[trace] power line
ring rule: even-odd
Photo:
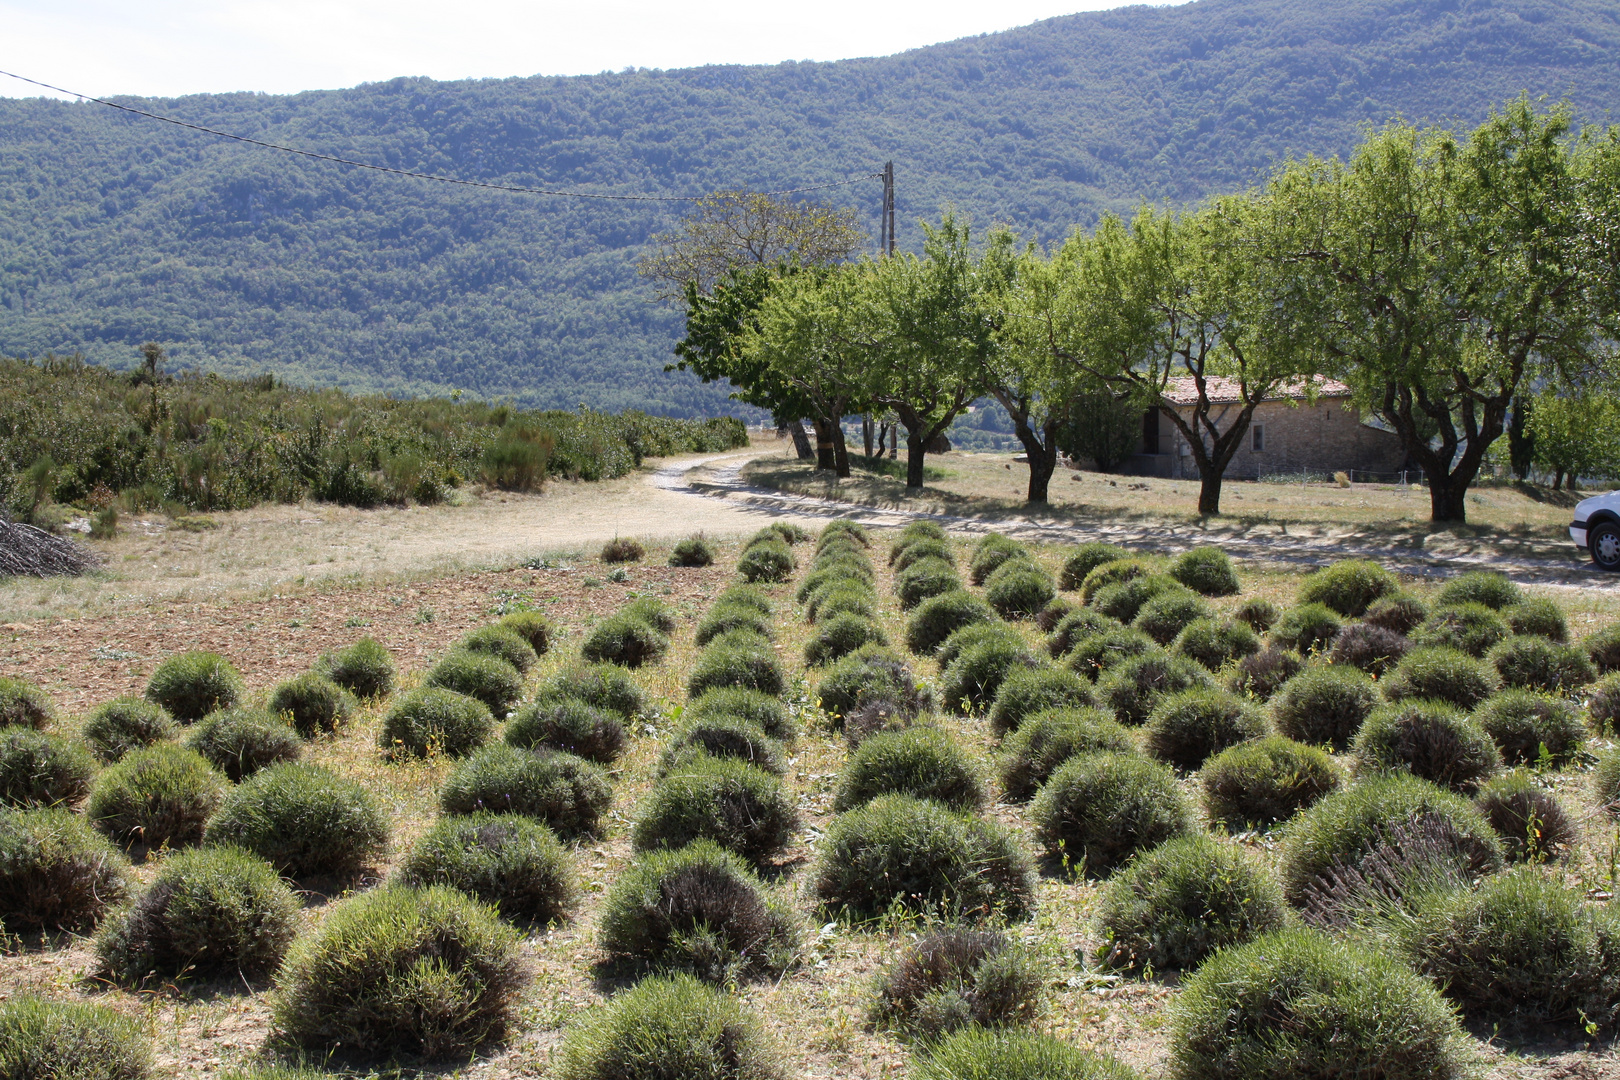
[[[191,130],[260,147],[324,161],[401,176],[442,183],[515,193],[613,201],[666,202],[701,201],[712,196],[669,196],[615,195],[514,186],[451,177],[383,166],[256,139],[204,126],[66,89],[6,71],[0,70],[1,75],[86,101]],[[836,182],[770,191],[742,193],[771,196],[792,194],[848,186],[870,179],[883,177],[884,173],[868,173]]]

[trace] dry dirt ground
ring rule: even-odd
[[[60,732],[75,734],[92,704],[141,689],[155,662],[177,649],[216,648],[237,663],[255,696],[311,665],[323,652],[371,634],[395,654],[407,687],[466,630],[522,603],[552,614],[567,634],[530,677],[531,686],[573,659],[590,624],[638,594],[662,596],[681,616],[669,657],[635,675],[654,703],[614,772],[614,807],[607,832],[573,851],[587,891],[573,920],[524,941],[534,978],[524,996],[520,1033],[476,1060],[402,1072],[486,1079],[541,1075],[568,1025],[602,1005],[612,987],[597,978],[593,932],[604,891],[630,861],[629,835],[695,656],[692,627],[710,599],[730,582],[743,535],[785,515],[816,525],[841,508],[683,493],[690,460],[602,486],[555,485],[538,497],[488,497],[468,506],[362,513],[323,507],[270,508],[218,517],[218,528],[202,533],[136,530],[105,545],[110,573],[74,584],[1,586],[0,673],[35,679],[56,698]],[[738,989],[780,1044],[791,1076],[879,1078],[905,1075],[910,1048],[866,1022],[874,979],[885,961],[921,927],[904,922],[857,930],[818,920],[804,886],[846,750],[810,707],[814,677],[799,659],[809,632],[796,608],[792,581],[775,588],[778,648],[804,714],[805,734],[794,744],[787,782],[797,796],[804,827],[777,869],[775,886],[805,918],[803,964],[780,980]],[[154,1039],[165,1075],[203,1076],[260,1059],[269,1029],[268,988],[225,985],[166,987],[140,992],[105,987],[88,978],[95,956],[89,941],[69,937],[46,942],[7,941],[0,960],[0,998],[25,991],[102,1002],[140,1018]],[[1048,1007],[1041,1026],[1064,1039],[1115,1053],[1151,1077],[1164,1076],[1166,1007],[1176,995],[1176,982],[1098,979],[1082,962],[1097,941],[1091,922],[1096,886],[1048,877],[1040,883],[1038,914],[1011,931],[1033,944],[1048,966]],[[381,881],[434,817],[436,790],[454,764],[442,759],[395,765],[380,758],[375,739],[387,702],[364,710],[350,727],[310,744],[308,758],[363,781],[389,809],[395,830],[390,857],[346,889]],[[1620,1078],[1613,1052],[1562,1038],[1529,1045],[1483,1034],[1479,1043],[1493,1078]],[[1614,893],[1620,833],[1592,808],[1584,774],[1572,771],[1558,778],[1559,789],[1586,833],[1566,872],[1573,884]],[[1554,590],[1579,634],[1620,619],[1620,602],[1605,592]],[[1298,571],[1257,560],[1242,564],[1244,595],[1289,602],[1298,584]],[[719,562],[706,570],[664,567],[671,539],[701,529],[719,540]],[[616,583],[594,554],[614,534],[645,537],[649,555]],[[990,770],[995,744],[980,719],[944,721]],[[878,563],[883,628],[896,641],[904,626],[881,555]],[[306,881],[307,919],[312,927],[344,887]],[[1025,808],[998,803],[989,812],[1026,838],[1030,832]],[[1241,841],[1269,859],[1274,838],[1254,835]],[[1061,552],[1043,543],[1035,555],[1055,571]],[[918,661],[919,676],[935,676],[931,661]],[[725,471],[745,456],[708,465]]]

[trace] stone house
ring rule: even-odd
[[[1332,380],[1319,380],[1314,404],[1306,400],[1302,383],[1283,388],[1255,408],[1250,428],[1225,473],[1228,479],[1255,479],[1264,474],[1305,472],[1323,474],[1345,471],[1391,474],[1402,470],[1406,455],[1397,435],[1362,421],[1348,385]],[[1157,408],[1144,412],[1142,451],[1127,464],[1126,472],[1170,478],[1197,478],[1197,466],[1178,427]],[[1237,380],[1213,378],[1207,380],[1213,422],[1222,431],[1241,409]],[[1191,425],[1198,397],[1193,378],[1170,379],[1165,395]]]

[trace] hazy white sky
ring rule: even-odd
[[[882,55],[1079,11],[1121,6],[1123,0],[950,0],[873,3],[868,0],[819,0],[789,4],[767,0],[706,0],[690,5],[661,0],[557,3],[549,0],[25,0],[0,0],[0,68],[88,94],[174,95],[244,90],[278,93],[342,87],[404,75],[427,75],[438,79],[583,74],[634,67],[676,68],[712,63],[766,63]],[[34,96],[42,91],[0,76],[0,96]]]

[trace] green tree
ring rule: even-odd
[[[1565,392],[1545,392],[1532,399],[1527,425],[1534,438],[1535,463],[1554,476],[1553,488],[1558,491],[1567,475],[1570,490],[1575,490],[1577,477],[1612,478],[1620,472],[1620,407],[1611,396],[1595,394],[1572,394]]]

